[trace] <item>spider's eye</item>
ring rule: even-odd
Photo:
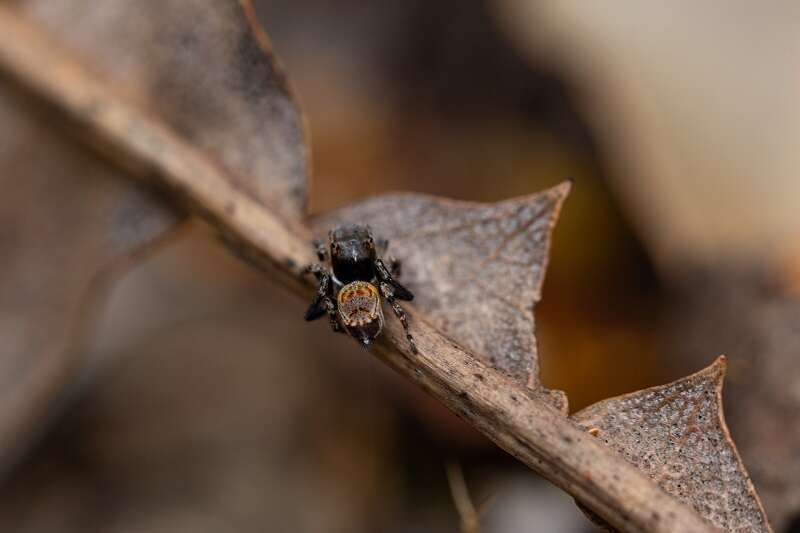
[[[334,242],[331,246],[331,249],[333,253],[337,253],[340,251],[340,247],[339,243]]]
[[[374,245],[374,241],[372,237],[370,237],[366,239],[365,243],[368,248],[372,248]]]

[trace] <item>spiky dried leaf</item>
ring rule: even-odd
[[[724,419],[721,396],[726,363],[724,355],[707,368],[677,381],[599,402],[573,415],[573,419],[593,435],[604,442],[645,472],[667,491],[693,506],[700,514],[717,526],[735,532],[771,531],[765,512],[733,442]]]
[[[542,193],[492,204],[462,202],[418,194],[387,195],[366,200],[317,218],[313,223],[316,235],[325,236],[329,229],[344,222],[369,224],[377,237],[390,239],[389,253],[402,260],[402,280],[415,294],[414,304],[432,324],[445,334],[517,381],[536,390],[540,390],[538,357],[534,331],[533,306],[540,298],[549,251],[551,233],[570,185],[566,182]],[[558,391],[548,391],[559,408],[566,409],[566,398]]]
[[[726,416],[735,432],[737,446],[746,462],[774,528],[779,531],[788,530],[800,511],[800,427],[796,420],[800,411],[800,360],[796,347],[800,345],[800,299],[776,283],[773,269],[751,268],[725,264],[687,279],[676,299],[681,305],[675,307],[665,326],[665,334],[671,331],[682,331],[682,336],[667,336],[673,344],[678,358],[687,365],[696,360],[698,354],[713,349],[719,349],[731,355],[731,369],[726,385]]]

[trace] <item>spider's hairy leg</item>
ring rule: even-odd
[[[345,333],[338,320],[337,315],[336,307],[334,301],[329,296],[324,299],[325,308],[329,318],[329,323],[331,328],[333,332],[337,333],[338,332]]]
[[[323,300],[327,298],[330,282],[330,277],[320,264],[311,264],[304,267],[303,274],[313,273],[318,281],[318,285],[317,290],[308,309],[305,313],[305,321],[311,321],[320,318],[326,311],[326,307]]]
[[[375,262],[376,271],[381,281],[385,283],[393,289],[393,296],[400,300],[412,301],[414,297],[413,293],[393,278],[392,274],[381,259],[377,259]]]
[[[385,261],[392,276],[396,277],[400,277],[401,273],[401,261],[392,255],[387,253],[389,246],[389,240],[384,238],[380,238],[376,240],[376,252],[379,257],[385,257]]]
[[[310,305],[306,312],[304,317],[306,321],[313,321],[328,313],[330,324],[334,332],[341,332],[341,327],[337,318],[335,304],[332,298],[332,287],[330,274],[319,264],[311,264],[304,269],[304,273],[313,273],[319,282],[318,288]]]
[[[392,307],[393,311],[400,321],[404,329],[407,339],[414,354],[418,353],[418,351],[414,339],[410,333],[407,315],[397,301],[395,296],[393,287],[386,282],[380,282],[380,291]]]

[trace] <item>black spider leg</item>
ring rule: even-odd
[[[409,326],[407,316],[405,312],[396,300],[393,287],[386,282],[380,282],[380,291],[382,294],[390,304],[395,314],[400,321],[404,329],[406,336],[411,348],[412,353],[417,354],[418,352],[415,342],[409,331]]]
[[[393,277],[401,277],[401,268],[402,266],[400,260],[396,258],[392,255],[387,253],[389,245],[389,239],[381,238],[376,240],[376,252],[379,257],[385,257],[385,261],[387,264],[389,271]]]
[[[393,288],[393,294],[398,300],[412,301],[414,297],[413,293],[406,288],[396,280],[395,280],[390,272],[387,268],[382,259],[376,259],[375,265],[378,276],[381,281],[385,282]]]
[[[319,264],[311,264],[305,268],[304,273],[313,273],[319,282],[319,286],[311,303],[305,314],[305,321],[313,321],[328,313],[330,325],[334,332],[340,332],[342,329],[338,320],[336,312],[336,307],[332,297],[332,286],[330,274]]]

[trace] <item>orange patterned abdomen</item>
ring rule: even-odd
[[[339,292],[337,296],[337,300],[340,317],[345,327],[363,326],[376,320],[380,321],[381,315],[380,296],[375,286],[369,283],[361,281],[355,281],[344,286]]]

